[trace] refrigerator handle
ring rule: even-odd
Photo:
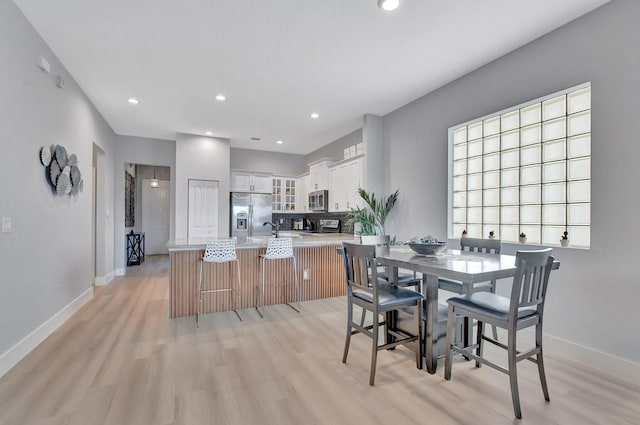
[[[249,204],[248,207],[249,214],[248,227],[249,231],[248,232],[248,236],[251,237],[253,236],[252,232],[253,226],[253,204]]]

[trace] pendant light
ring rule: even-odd
[[[159,186],[159,181],[156,177],[156,169],[154,165],[154,173],[153,178],[150,182],[150,186],[153,188],[158,188]]]

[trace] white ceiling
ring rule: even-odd
[[[117,134],[176,140],[175,133],[203,134],[209,130],[216,136],[231,139],[231,146],[306,154],[360,127],[364,113],[384,115],[605,3],[609,0],[405,0],[395,12],[382,12],[372,0],[14,0]],[[213,98],[218,93],[225,93],[228,101],[221,103]],[[131,95],[141,99],[136,107],[126,102]],[[321,114],[317,121],[310,118],[312,111]],[[251,141],[251,137],[262,137],[261,142]],[[274,144],[277,139],[285,140],[283,145]]]

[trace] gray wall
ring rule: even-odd
[[[429,233],[443,239],[447,234],[447,129],[451,126],[588,81],[592,83],[592,244],[591,250],[554,249],[554,254],[562,263],[561,269],[552,274],[544,331],[551,336],[640,364],[640,339],[632,318],[640,298],[639,278],[635,266],[639,252],[633,241],[640,203],[637,191],[640,150],[637,126],[640,107],[640,57],[638,53],[640,2],[629,0],[617,0],[529,44],[384,117],[384,135],[388,160],[388,188],[400,188],[402,204],[393,214],[390,230],[401,239]],[[504,249],[507,253],[515,251],[519,246],[511,245]]]
[[[310,163],[323,158],[329,158],[338,161],[344,159],[344,148],[345,148],[358,143],[363,142],[363,129],[359,129],[342,137],[306,155],[306,163]]]
[[[304,155],[273,152],[246,149],[230,148],[230,162],[232,170],[237,170],[272,173],[284,176],[296,176],[308,171],[307,162]]]
[[[83,294],[90,293],[94,277],[92,251],[92,168],[94,143],[103,150],[106,167],[102,171],[102,204],[113,205],[112,145],[115,135],[62,65],[12,1],[0,1],[0,62],[3,68],[0,83],[0,120],[2,156],[3,160],[0,170],[0,216],[13,218],[13,232],[0,235],[0,358],[11,348]],[[75,196],[56,196],[45,181],[44,168],[39,161],[39,147],[50,144],[63,144],[70,153],[76,153],[84,180],[84,191]],[[113,216],[104,214],[104,209],[99,215],[104,233],[113,235]],[[51,63],[51,74],[46,74],[35,66],[42,55]],[[102,250],[101,264],[109,269],[113,267],[111,254]],[[65,89],[56,88],[54,75],[62,75],[66,82]],[[109,250],[103,234],[100,239]]]
[[[344,155],[344,148],[363,141],[363,129],[358,129],[306,155],[302,155],[244,149],[234,148],[230,148],[230,154],[231,170],[238,170],[273,173],[277,175],[288,176],[297,176],[309,172],[308,164],[322,158],[329,158],[338,161],[343,159]]]
[[[218,208],[219,220],[218,237],[225,237],[229,236],[229,218],[230,164],[230,148],[228,139],[216,138],[185,134],[177,134],[175,159],[176,163],[176,174],[175,185],[176,189],[175,220],[175,243],[186,243],[188,235],[188,180],[195,179],[219,181],[219,204]]]
[[[176,142],[172,141],[128,136],[117,136],[114,165],[115,175],[115,260],[116,274],[121,275],[125,273],[126,266],[124,214],[125,182],[125,164],[130,163],[162,166],[170,168],[170,239],[175,239],[175,211],[176,199],[175,195],[176,151]]]

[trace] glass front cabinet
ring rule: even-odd
[[[296,206],[296,178],[278,177],[272,177],[272,191],[273,199],[272,204],[274,212],[293,212],[297,211]]]

